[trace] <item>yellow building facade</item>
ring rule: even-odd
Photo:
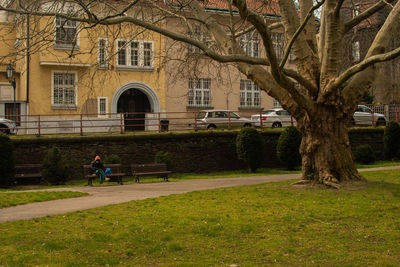
[[[135,26],[126,24],[109,26],[101,26],[86,28],[83,24],[58,17],[13,16],[2,12],[1,16],[0,32],[1,36],[0,55],[2,59],[0,69],[0,116],[12,118],[14,106],[20,127],[19,133],[35,133],[26,128],[34,128],[39,117],[43,118],[51,114],[54,118],[91,117],[95,122],[98,117],[98,124],[111,125],[112,118],[117,118],[119,114],[124,113],[124,130],[145,130],[145,114],[165,111],[165,75],[162,63],[164,48],[164,37]],[[13,93],[13,89],[6,76],[6,69],[11,63],[16,80],[15,99]],[[65,129],[70,124],[64,122]]]

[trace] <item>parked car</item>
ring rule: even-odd
[[[296,125],[296,121],[290,114],[290,113],[285,110],[281,108],[274,108],[276,109],[267,110],[262,112],[262,127],[270,127],[274,128],[283,127],[294,126]],[[251,119],[256,127],[261,127],[261,125],[260,114],[256,114],[251,116]]]
[[[196,121],[196,127],[200,129],[205,129],[228,128],[232,128],[249,127],[253,126],[253,122],[249,119],[240,117],[239,115],[232,111],[226,110],[202,110],[197,114]]]
[[[3,118],[0,118],[0,132],[2,132],[6,134],[15,134],[17,133],[17,129],[16,124],[14,121]]]
[[[382,126],[386,125],[386,118],[384,114],[377,113],[373,112],[370,108],[364,105],[358,105],[357,108],[356,112],[354,113],[353,118],[351,121],[351,125],[354,126],[372,126],[373,122],[378,126]],[[373,113],[373,118],[372,116]]]

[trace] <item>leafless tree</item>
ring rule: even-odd
[[[344,181],[365,179],[355,169],[349,142],[348,126],[358,103],[374,81],[377,73],[376,63],[393,60],[400,55],[400,48],[389,49],[393,39],[400,29],[400,1],[378,0],[369,8],[347,19],[342,16],[341,10],[345,8],[349,1],[343,0],[230,0],[222,1],[180,0],[164,1],[150,0],[120,1],[102,0],[98,1],[80,0],[58,1],[27,1],[36,3],[27,5],[25,0],[13,1],[12,5],[1,5],[0,9],[17,14],[30,14],[34,16],[60,16],[70,20],[78,21],[88,27],[96,27],[100,25],[135,25],[141,28],[156,32],[176,41],[190,44],[212,60],[233,65],[268,94],[276,99],[295,117],[303,137],[300,150],[302,157],[302,183],[316,182],[335,187]],[[370,19],[384,7],[390,10],[382,26],[375,36],[364,58],[358,63],[342,71],[343,53],[342,49],[344,36],[360,24]],[[258,34],[263,52],[260,56],[248,55],[243,49],[242,37],[247,33]],[[274,30],[282,30],[286,39],[284,52],[279,56],[274,48],[272,35]],[[293,53],[296,68],[287,68],[289,53]],[[207,34],[208,38],[199,38],[193,35],[196,27]],[[64,3],[78,7],[73,9],[60,8]],[[316,10],[320,10],[320,15],[318,19],[313,15]]]

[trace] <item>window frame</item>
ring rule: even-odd
[[[189,78],[188,83],[188,107],[198,107],[203,108],[212,106],[211,105],[211,79],[209,78]]]
[[[118,69],[125,70],[154,70],[154,41],[148,40],[135,40],[117,39],[116,42],[117,53],[116,54],[116,65]],[[146,51],[150,51],[150,60],[149,58],[150,65],[148,66],[145,65],[145,47],[146,43],[151,45],[151,49]],[[136,51],[132,47],[133,43],[138,43],[137,54],[137,64],[133,64],[132,51]],[[122,59],[121,54],[120,56],[120,51],[124,51],[125,56],[124,57],[125,64],[120,64],[120,59]],[[119,42],[125,42],[124,45],[120,47]]]
[[[51,103],[52,109],[77,109],[78,103],[78,73],[75,71],[57,70],[53,70],[51,74],[51,80],[52,78],[51,85]],[[74,76],[74,83],[73,87],[74,91],[74,104],[70,104],[63,102],[65,103],[55,103],[55,83],[54,78],[55,80],[55,74],[73,74]],[[63,87],[64,94],[65,95],[65,87],[64,89]],[[66,98],[64,95],[64,97],[62,98]]]
[[[80,29],[80,24],[78,21],[70,20],[58,16],[54,16],[54,48],[57,49],[70,49],[79,50],[80,46],[80,37],[79,39],[80,34],[79,27]],[[58,40],[57,35],[58,30],[61,29],[65,29],[63,28],[70,29],[75,29],[75,36],[74,34],[75,43],[72,39],[72,41],[66,40],[68,41],[62,40]],[[73,27],[68,25],[65,25],[69,22],[73,22],[77,24]],[[58,19],[63,19],[64,21],[65,22],[60,22],[60,24],[58,23]]]
[[[109,117],[108,106],[108,97],[103,96],[99,96],[97,99],[97,114],[99,118],[105,118]],[[101,101],[103,100],[105,101],[104,105],[105,108],[104,113],[102,112],[101,107]]]
[[[106,71],[109,67],[108,50],[108,38],[100,37],[102,38],[98,38],[98,68],[101,69],[106,69]],[[101,42],[104,41],[104,47],[101,46]],[[101,58],[104,57],[104,59]],[[103,57],[102,55],[103,53]]]
[[[246,54],[247,56],[256,57],[260,57],[260,38],[257,32],[247,32],[247,33],[241,36],[240,39],[240,45]]]
[[[260,89],[253,81],[249,80],[241,79],[240,82],[240,108],[257,108],[257,109],[261,107],[261,91]]]
[[[353,62],[359,62],[361,60],[360,49],[360,43],[357,39],[356,41],[352,42],[352,58]]]

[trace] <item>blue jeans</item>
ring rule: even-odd
[[[103,170],[101,169],[99,169],[94,172],[94,173],[99,176],[100,182],[100,184],[102,184],[106,176]]]

